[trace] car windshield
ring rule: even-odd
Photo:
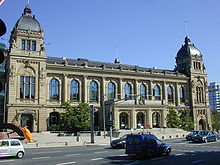
[[[203,135],[208,135],[208,131],[203,131],[205,132],[201,132],[201,136],[202,135],[205,136]]]
[[[120,138],[121,139],[126,139],[127,135],[125,135]]]
[[[191,133],[195,135],[199,134],[199,131],[194,131]]]
[[[156,139],[157,144],[160,145],[165,144],[160,140]]]

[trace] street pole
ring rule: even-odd
[[[102,104],[103,118],[103,126],[104,136],[105,139],[106,135],[105,137],[106,132],[105,134],[106,130],[105,117],[105,106],[104,93],[102,96]]]
[[[94,143],[94,106],[92,105],[90,105],[90,113],[91,121],[90,119],[91,125],[91,143]]]
[[[110,116],[109,114],[110,118],[109,117],[110,125],[110,144],[112,140],[112,123],[113,125],[112,116],[112,104],[110,107]]]

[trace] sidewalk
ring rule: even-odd
[[[106,136],[107,137],[101,136],[95,136],[94,139],[94,143],[91,143],[91,137],[90,135],[86,136],[80,136],[78,139],[77,136],[57,136],[57,133],[34,133],[32,134],[33,138],[33,143],[28,142],[26,139],[22,141],[23,144],[25,148],[34,148],[51,147],[55,147],[74,146],[80,146],[99,145],[106,145],[110,146],[110,137]]]

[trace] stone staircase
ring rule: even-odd
[[[137,134],[139,133],[150,134],[148,133],[156,135],[159,139],[163,139],[180,138],[185,138],[186,135],[190,133],[190,132],[182,130],[184,129],[170,128],[153,128],[151,129],[143,129],[127,130],[122,130],[114,131],[113,133],[113,137],[120,137],[126,134],[132,134],[130,133]]]

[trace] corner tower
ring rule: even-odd
[[[203,62],[202,54],[201,53],[198,48],[196,48],[194,44],[191,43],[190,39],[187,35],[185,38],[185,43],[180,49],[177,54],[176,61],[176,66],[175,70],[182,73],[186,74],[189,78],[189,89],[190,103],[193,114],[194,121],[196,130],[204,130],[211,129],[211,121],[209,105],[208,100],[208,91],[207,74],[205,66]]]
[[[15,25],[11,33],[10,40],[9,54],[7,58],[7,65],[8,75],[7,82],[8,88],[7,92],[8,100],[7,98],[8,122],[21,126],[26,124],[31,131],[44,130],[46,120],[41,119],[41,117],[46,110],[44,106],[46,103],[46,57],[44,45],[44,34],[40,24],[32,13],[31,7],[28,4],[24,9],[22,16],[18,20]]]

